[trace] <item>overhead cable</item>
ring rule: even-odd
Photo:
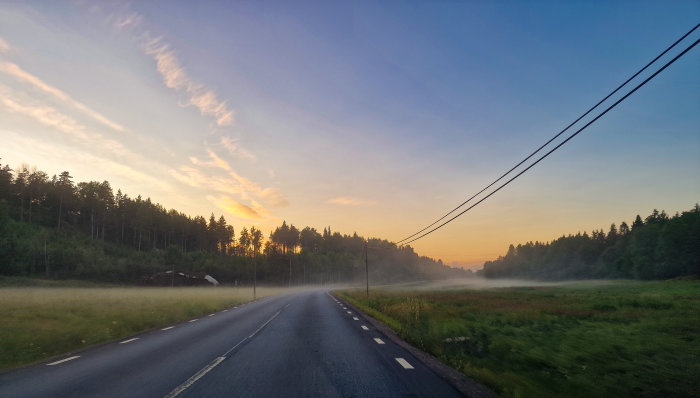
[[[427,230],[453,213],[504,178],[543,149],[545,147],[564,133],[594,110],[640,74],[693,32],[700,26],[700,24],[698,24],[672,44],[642,68],[593,106],[575,120],[554,136],[521,161],[488,185],[455,208],[450,211],[429,225],[409,236],[396,242],[399,244],[410,239],[415,236]]]
[[[484,197],[453,217],[443,223],[419,236],[405,242],[403,244],[409,244],[434,232],[457,218],[484,201],[522,175],[569,141],[585,129],[618,105],[664,70],[697,45],[700,41],[700,38],[683,51],[626,94],[574,133],[569,136],[563,141],[539,158],[534,162]]]

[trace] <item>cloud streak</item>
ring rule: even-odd
[[[114,122],[97,112],[89,108],[80,102],[72,98],[62,91],[44,82],[37,77],[27,72],[17,65],[9,62],[0,62],[0,72],[7,74],[24,83],[27,83],[40,90],[79,110],[102,124],[112,129],[123,133],[125,130],[122,126]]]
[[[244,149],[238,144],[238,140],[225,136],[220,136],[220,143],[230,154],[238,157],[244,159],[253,160],[257,159],[255,155]]]
[[[177,91],[186,93],[189,97],[189,104],[197,108],[202,115],[213,117],[215,119],[218,126],[225,126],[233,124],[234,112],[228,108],[226,101],[219,100],[215,92],[211,89],[206,88],[202,85],[197,83],[188,76],[184,68],[167,43],[164,43],[162,37],[145,39],[142,47],[145,53],[153,58],[156,62],[156,66],[157,70],[161,75],[166,86]],[[147,33],[144,37],[148,37]]]
[[[9,52],[10,48],[9,44],[2,38],[0,36],[0,53],[4,53]]]
[[[329,199],[327,202],[333,204],[345,206],[374,206],[378,204],[376,202],[360,198],[354,197],[342,196]]]
[[[220,197],[207,196],[207,199],[221,209],[237,217],[242,218],[259,221],[269,216],[270,212],[259,203],[255,201],[253,201],[251,206],[241,203],[229,197],[224,196]]]
[[[142,16],[136,13],[131,13],[130,15],[119,17],[114,21],[113,25],[116,29],[121,30],[134,26],[138,25],[142,20]]]
[[[207,149],[207,153],[210,157],[210,161],[204,161],[194,157],[190,157],[191,163],[196,166],[211,168],[218,168],[226,171],[226,177],[210,176],[204,174],[198,169],[188,166],[181,166],[178,171],[174,171],[170,174],[181,181],[195,187],[201,188],[205,186],[211,189],[223,192],[240,194],[243,199],[247,200],[253,197],[266,200],[270,205],[278,207],[284,207],[289,204],[280,191],[274,188],[265,188],[245,177],[239,174],[223,159],[210,149]]]
[[[0,104],[6,109],[13,113],[24,115],[42,124],[53,128],[69,136],[74,142],[94,148],[99,148],[105,153],[118,156],[122,158],[141,160],[137,155],[132,152],[120,143],[112,139],[102,136],[101,134],[89,131],[85,126],[72,117],[63,113],[52,107],[31,98],[26,98],[26,95],[20,95],[8,87],[0,84]]]

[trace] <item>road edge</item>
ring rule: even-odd
[[[343,298],[331,291],[331,295],[341,301],[365,319],[390,340],[405,349],[440,377],[448,382],[460,392],[467,397],[474,398],[494,398],[498,395],[485,386],[443,363],[437,358],[413,346],[405,341],[395,333],[392,329],[382,322],[372,317]]]

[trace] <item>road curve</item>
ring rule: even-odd
[[[423,365],[409,353],[388,339],[360,316],[339,302],[325,290],[318,289],[270,297],[175,325],[167,325],[155,330],[33,366],[0,374],[0,396],[9,397],[310,397],[456,397],[462,394]]]

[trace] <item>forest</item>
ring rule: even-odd
[[[365,246],[371,284],[470,276],[472,272],[446,266],[439,261],[417,255],[410,246],[399,247],[386,240],[341,234],[328,227],[321,232],[311,227],[300,229],[284,222],[265,238],[262,231],[253,226],[233,228],[222,215],[217,218],[213,213],[206,219],[200,215],[192,217],[174,209],[167,210],[161,205],[141,196],[131,197],[118,189],[116,194],[108,181],[74,182],[68,170],[52,176],[24,165],[16,170],[0,163],[0,275],[69,279],[82,279],[129,284],[140,283],[153,274],[170,270],[192,273],[208,273],[222,283],[237,284],[251,284],[254,273],[259,284],[293,285],[358,282],[365,279]]]
[[[510,245],[507,254],[493,261],[488,261],[478,273],[487,278],[512,278],[546,280],[589,279],[668,279],[687,276],[700,277],[700,207],[697,203],[692,209],[670,217],[663,211],[655,210],[643,220],[638,214],[630,226],[624,221],[618,226],[612,224],[607,233],[603,229],[581,234],[563,236],[549,243],[531,242],[515,246]]]

